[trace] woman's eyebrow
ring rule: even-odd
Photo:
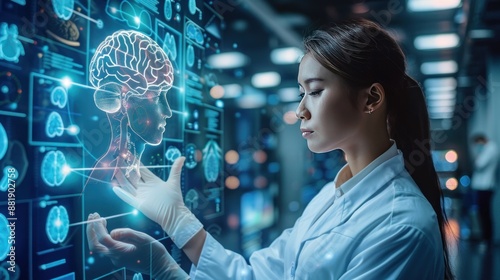
[[[316,81],[324,81],[324,79],[320,78],[309,78],[305,80],[304,83],[305,84],[309,84]],[[302,85],[299,81],[298,85],[301,87],[302,87]]]

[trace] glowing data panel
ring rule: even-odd
[[[64,182],[66,175],[65,167],[67,166],[65,155],[60,151],[49,151],[44,157],[41,166],[41,175],[44,182],[50,187],[59,186]]]
[[[53,244],[57,244],[62,242],[66,239],[69,229],[69,218],[67,210],[64,206],[55,206],[51,208],[48,214],[46,222],[46,233],[48,238]]]
[[[194,144],[191,143],[186,146],[186,152],[185,156],[186,158],[185,162],[185,166],[190,169],[191,169],[195,168],[199,160],[198,157],[200,157],[201,152],[198,150],[195,144]]]

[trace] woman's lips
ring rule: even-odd
[[[309,137],[310,135],[314,133],[314,131],[306,129],[301,129],[302,133],[302,136],[305,138]]]

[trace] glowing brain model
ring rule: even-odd
[[[168,57],[165,52],[157,43],[147,36],[137,31],[120,30],[107,37],[98,47],[89,65],[89,79],[91,83],[96,89],[94,93],[94,100],[97,107],[103,111],[110,113],[114,113],[120,110],[123,105],[127,104],[128,99],[133,96],[137,98],[151,98],[146,94],[149,92],[156,92],[159,96],[159,93],[170,89],[173,83],[173,67]]]

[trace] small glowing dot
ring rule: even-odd
[[[445,159],[450,163],[453,163],[457,161],[458,157],[457,153],[453,150],[448,151],[445,155]]]
[[[138,215],[139,211],[136,209],[135,208],[132,212],[133,215]]]
[[[54,223],[55,227],[61,227],[62,226],[62,222],[59,218],[55,220]]]
[[[218,84],[210,89],[210,93],[211,97],[215,99],[219,99],[223,97],[224,95],[224,88]]]
[[[46,201],[41,201],[39,204],[41,208],[45,208],[47,205]]]
[[[239,155],[237,151],[233,150],[229,150],[225,155],[225,159],[228,164],[235,164],[237,163],[239,159]]]
[[[188,112],[184,112],[184,117],[187,117],[185,118],[189,117],[189,113]]]
[[[118,10],[114,7],[110,7],[110,9],[112,13],[116,13],[117,11]]]
[[[233,190],[238,188],[240,184],[240,182],[238,178],[234,176],[230,176],[226,178],[225,183],[226,187]]]
[[[449,178],[446,182],[446,188],[448,188],[450,190],[455,190],[458,186],[458,182],[456,178]]]
[[[80,130],[79,126],[75,125],[70,125],[69,127],[68,125],[67,131],[68,129],[68,134],[73,135],[77,135],[80,131]]]
[[[216,106],[220,108],[224,108],[224,102],[220,100],[217,100],[215,103]]]
[[[90,257],[87,259],[87,263],[92,265],[93,264],[95,263],[95,258],[94,257]]]
[[[68,77],[64,77],[61,81],[62,85],[66,88],[67,88],[71,87],[72,83],[72,80]]]
[[[63,175],[66,175],[70,173],[71,171],[71,167],[69,165],[65,164],[64,166],[63,164],[62,171]]]
[[[283,121],[288,124],[291,125],[295,124],[298,120],[296,115],[294,111],[287,111],[283,116]]]
[[[136,16],[137,17],[134,17],[135,24],[136,23],[140,23],[140,18]]]

